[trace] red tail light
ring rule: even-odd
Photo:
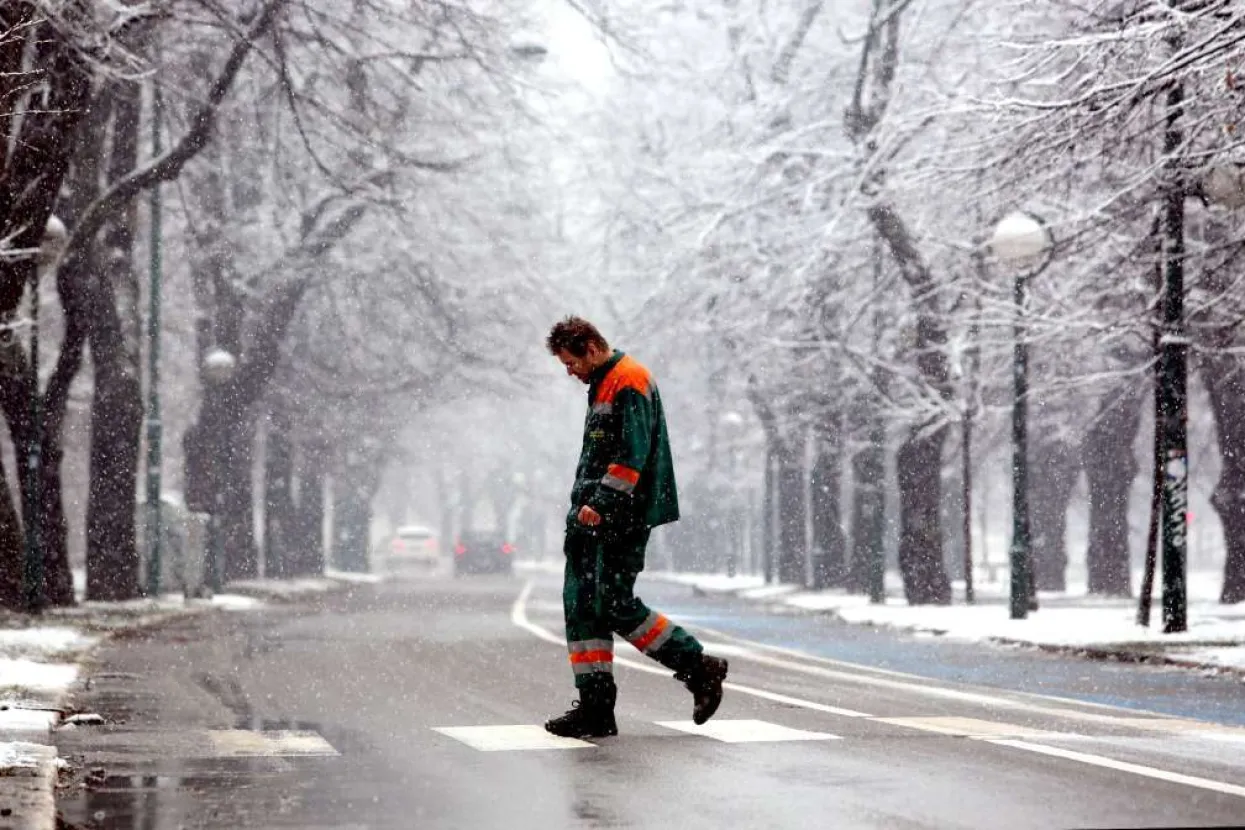
[[[391,548],[392,552],[397,554],[404,553],[406,549],[406,546],[403,540],[399,538],[392,541]]]
[[[502,553],[506,555],[510,555],[514,553],[514,547],[509,543],[505,543],[502,547]]]
[[[455,546],[454,550],[455,556],[462,556],[467,552],[467,548],[460,542]]]

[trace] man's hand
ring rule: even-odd
[[[580,509],[577,515],[578,522],[586,526],[594,527],[600,525],[602,521],[601,515],[594,509],[588,505],[584,505]]]

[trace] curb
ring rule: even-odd
[[[1047,644],[1001,637],[989,637],[987,642],[1010,646],[1031,648],[1049,653],[1070,655],[1097,661],[1163,666],[1200,671],[1210,674],[1239,677],[1245,682],[1245,669],[1172,656],[1159,652],[1129,649],[1102,645],[1069,645]]]
[[[221,594],[231,594],[283,605],[293,604],[324,596],[340,593],[367,583],[326,576],[304,580],[292,580],[288,586],[291,590],[282,590],[279,583],[271,586],[247,581],[236,583],[228,583],[222,587]],[[299,590],[297,586],[300,581],[304,582],[305,590]],[[306,587],[307,582],[314,582],[317,587]]]
[[[0,821],[6,830],[55,830],[57,822],[55,799],[55,790],[60,762],[55,747],[43,744],[17,743],[13,745],[20,754],[21,764],[0,778]]]
[[[66,764],[59,756],[55,745],[57,728],[74,712],[65,705],[73,686],[49,700],[34,699],[0,703],[0,752],[8,751],[13,765],[0,768],[0,830],[57,830],[56,792],[60,771]],[[98,638],[97,642],[77,655],[73,662],[80,667],[88,663],[95,648],[107,641],[119,641],[148,634],[165,626],[208,613],[222,613],[230,609],[206,601],[174,608],[138,610],[130,618],[123,614],[111,619],[93,619],[85,614],[49,615],[47,621],[78,628]],[[348,580],[322,577],[316,589],[269,590],[263,585],[226,586],[225,590],[276,604],[290,604],[348,589],[355,583]],[[100,618],[108,617],[107,609],[101,609]]]
[[[1137,649],[1107,645],[1071,645],[1044,643],[1005,637],[990,636],[981,642],[1014,647],[1032,649],[1048,653],[1074,656],[1095,661],[1171,667],[1245,679],[1245,667],[1235,667],[1168,655],[1159,650]],[[705,597],[720,596],[732,596],[766,608],[791,613],[826,616],[848,625],[882,628],[898,632],[945,634],[945,631],[935,628],[903,626],[873,621],[861,622],[845,619],[835,608],[817,609],[800,608],[773,601],[773,597],[748,597],[744,595],[753,588],[706,588],[690,583],[681,583],[689,586],[694,595]],[[1197,644],[1181,643],[1182,648]],[[680,585],[679,580],[665,580]]]

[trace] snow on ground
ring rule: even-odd
[[[265,607],[264,601],[256,597],[234,594],[217,594],[212,596],[209,602],[215,607],[230,611],[253,610]]]
[[[71,663],[48,663],[22,658],[0,658],[0,695],[7,689],[17,689],[29,692],[58,692],[67,689],[76,680],[78,673],[78,665]]]
[[[792,585],[765,585],[759,577],[704,574],[656,574],[661,578],[690,585],[709,592],[730,591],[746,598],[813,612],[829,612],[849,623],[890,627],[972,641],[1004,641],[1042,646],[1121,651],[1141,655],[1161,655],[1174,660],[1245,671],[1245,603],[1227,606],[1216,602],[1223,575],[1217,571],[1193,571],[1188,578],[1188,631],[1176,634],[1162,634],[1161,588],[1156,585],[1149,628],[1136,623],[1138,599],[1089,597],[1083,574],[1070,573],[1068,592],[1039,593],[1039,609],[1022,620],[1010,620],[1006,569],[989,580],[976,576],[974,605],[964,603],[964,582],[956,582],[952,606],[910,606],[903,597],[897,574],[888,573],[886,603],[873,605],[867,597],[848,594],[840,590],[808,591]],[[1132,584],[1141,584],[1137,573]]]
[[[350,583],[365,584],[377,584],[383,581],[384,578],[380,575],[373,573],[363,573],[340,571],[330,569],[325,570],[325,577],[329,580],[333,580]]]
[[[326,592],[335,588],[335,581],[325,578],[298,578],[287,580],[261,579],[232,581],[227,585],[231,589],[246,591],[256,591],[275,598],[289,598]]]
[[[0,742],[0,776],[18,776],[27,775],[32,776],[37,773],[40,760],[40,752],[43,748],[38,745],[22,742]]]
[[[39,654],[54,655],[66,652],[78,652],[93,646],[97,639],[73,628],[57,626],[14,629],[0,629],[0,656],[8,656],[21,655],[30,656]]]

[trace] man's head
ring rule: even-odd
[[[561,361],[569,375],[578,378],[581,382],[588,383],[591,374],[611,357],[612,351],[608,343],[593,324],[583,318],[570,316],[554,325],[545,342],[550,353]]]

